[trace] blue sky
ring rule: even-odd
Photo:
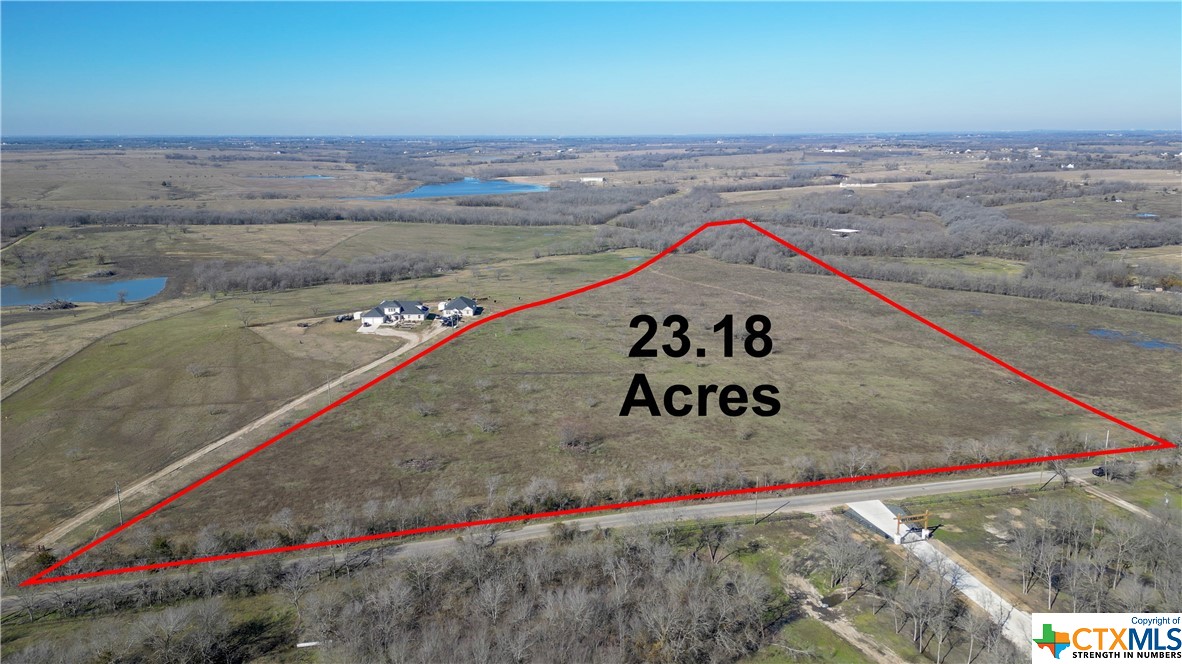
[[[857,132],[1059,129],[1178,129],[1182,124],[1182,3],[1021,3],[639,4],[169,3],[2,3],[0,130],[6,135],[210,134],[535,135]]]

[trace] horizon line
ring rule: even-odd
[[[853,136],[871,137],[890,136],[1023,134],[1028,133],[1110,133],[1114,132],[1182,134],[1182,129],[1168,128],[1101,128],[1083,129],[1061,128],[1029,128],[1023,129],[906,130],[900,131],[874,131],[864,130],[780,132],[724,132],[660,133],[555,133],[523,134],[519,133],[455,134],[425,133],[421,134],[335,133],[148,133],[141,134],[123,133],[98,134],[72,133],[50,134],[0,134],[1,140],[56,139],[183,138],[287,138],[426,139],[539,139],[666,138],[705,138],[709,137],[754,138]]]

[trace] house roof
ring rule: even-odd
[[[405,312],[413,310],[421,310],[422,307],[422,303],[418,301],[408,301],[384,300],[377,306],[382,309],[389,308],[393,308]]]
[[[385,314],[380,307],[375,307],[375,308],[361,315],[362,318],[370,318],[379,317],[384,318]]]
[[[477,303],[473,300],[465,296],[461,296],[448,301],[444,306],[444,310],[457,309],[463,309],[469,307],[474,309],[477,307]]]

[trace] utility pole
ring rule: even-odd
[[[2,545],[0,545],[0,561],[2,561],[3,567],[3,579],[4,583],[10,585],[12,584],[10,572],[8,567],[7,554]],[[1167,507],[1168,505],[1168,496],[1167,498]]]
[[[120,488],[118,482],[116,482],[115,485],[116,494],[117,498],[118,510],[120,525],[123,525],[124,521],[121,502],[121,495]]]

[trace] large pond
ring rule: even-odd
[[[382,200],[487,195],[540,192],[549,190],[548,186],[512,182],[504,180],[482,180],[474,178],[466,178],[462,180],[443,184],[423,185],[413,190],[399,194],[379,196],[352,198],[352,200]]]
[[[57,299],[75,302],[90,302],[105,303],[118,301],[120,291],[126,291],[126,301],[138,301],[154,296],[163,290],[167,281],[166,277],[97,282],[71,281],[53,281],[47,284],[27,286],[7,285],[0,287],[0,306],[8,306],[38,304]]]

